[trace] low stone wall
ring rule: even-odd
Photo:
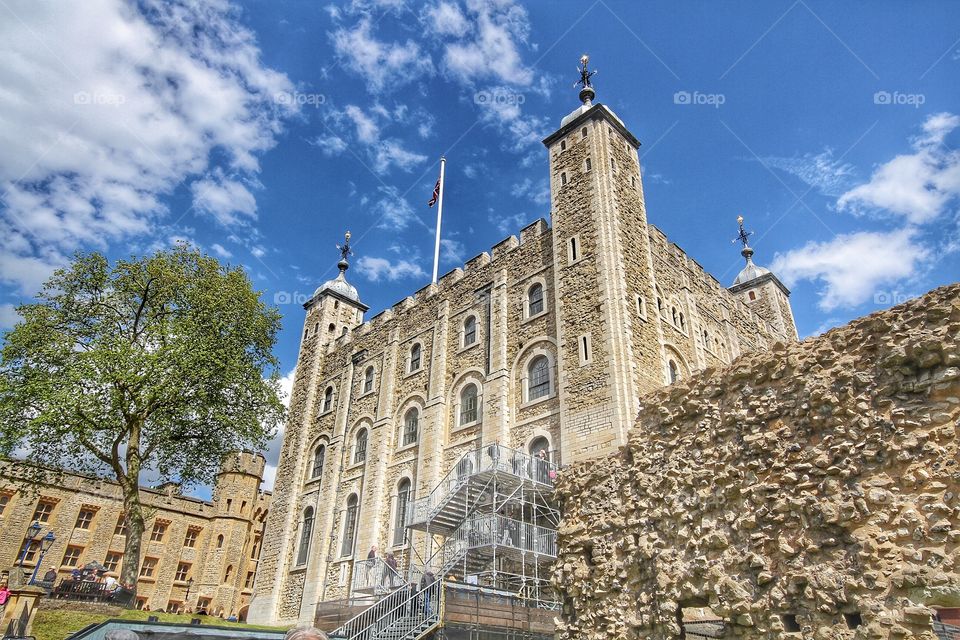
[[[960,411],[960,285],[953,285],[798,344],[778,345],[768,352],[745,355],[723,370],[710,370],[645,397],[627,446],[616,455],[563,471],[557,489],[565,509],[554,581],[564,600],[558,639],[678,638],[680,608],[706,606],[728,621],[726,636],[744,638],[916,638],[935,640],[930,607],[960,605],[960,461],[957,454]]]

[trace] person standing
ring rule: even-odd
[[[2,619],[4,613],[8,602],[11,596],[11,592],[6,582],[0,585],[0,619]]]
[[[385,561],[390,570],[388,571],[389,575],[390,588],[392,589],[394,587],[395,575],[398,570],[398,566],[397,561],[395,556],[392,552],[388,552]]]
[[[425,616],[430,616],[431,612],[431,597],[429,587],[436,582],[436,577],[429,568],[424,574],[421,581],[421,590],[424,600],[424,606],[423,611]]]

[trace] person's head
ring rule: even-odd
[[[328,636],[323,631],[311,626],[302,626],[288,630],[284,637],[284,640],[328,640]]]
[[[104,637],[104,640],[139,640],[139,635],[134,631],[127,629],[115,629],[107,632]]]

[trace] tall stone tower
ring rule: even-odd
[[[743,218],[741,215],[738,219],[739,229],[739,238],[743,246],[741,253],[747,263],[740,272],[729,290],[782,333],[797,340],[798,335],[789,299],[790,292],[770,270],[755,264],[752,259],[754,251],[749,245],[748,239],[752,232],[747,232],[743,226]]]
[[[594,95],[585,55],[582,59],[580,107],[562,119],[560,128],[543,141],[549,152],[558,332],[558,368],[562,419],[566,426],[562,446],[563,464],[585,458],[621,445],[636,413],[638,393],[662,385],[663,379],[645,372],[660,370],[658,353],[655,367],[639,367],[635,354],[641,353],[643,343],[658,344],[656,325],[638,322],[632,310],[638,297],[654,299],[646,216],[637,149],[641,144],[617,116],[604,104],[593,104]]]
[[[296,487],[301,483],[297,480],[306,476],[314,462],[313,457],[300,455],[310,443],[305,442],[313,418],[324,409],[324,403],[334,405],[342,393],[349,396],[349,387],[341,388],[338,384],[321,385],[320,372],[325,355],[336,347],[339,339],[363,322],[363,314],[370,308],[361,302],[357,289],[345,279],[351,253],[349,230],[342,245],[337,247],[341,254],[337,277],[322,284],[304,305],[306,312],[302,340],[289,405],[289,411],[275,486],[280,487]],[[284,582],[281,577],[293,538],[297,531],[298,514],[296,509],[299,496],[293,492],[277,492],[268,516],[267,529],[272,535],[264,537],[257,583],[270,585],[269,591],[257,590],[250,605],[250,619],[271,619],[283,595],[281,591]],[[341,425],[337,440],[341,440],[345,425]]]
[[[207,560],[199,580],[197,592],[210,599],[214,604],[221,603],[239,602],[238,593],[244,587],[246,563],[236,561],[251,556],[249,547],[255,537],[251,527],[261,526],[252,516],[259,506],[259,491],[265,467],[265,459],[262,454],[244,451],[228,455],[224,460],[215,482],[213,494],[215,513],[211,521],[211,530],[207,542]],[[223,610],[224,616],[238,612]]]

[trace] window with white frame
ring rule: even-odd
[[[372,365],[367,367],[364,374],[363,393],[368,393],[373,390],[374,378],[374,368]]]
[[[528,389],[528,400],[533,400],[548,396],[550,393],[550,367],[548,357],[541,355],[534,358],[529,364]]]
[[[325,413],[332,409],[334,391],[332,386],[328,386],[325,391],[324,396],[322,407],[322,412]]]
[[[326,450],[325,445],[322,444],[317,446],[314,452],[311,474],[311,479],[319,478],[322,476],[325,458],[325,454]]]
[[[301,528],[301,534],[298,548],[297,561],[296,565],[302,565],[306,564],[308,556],[314,520],[314,511],[312,507],[308,506],[303,512]]]
[[[417,441],[419,425],[419,410],[416,408],[410,408],[404,416],[404,422],[401,447],[413,444]]]
[[[365,428],[359,430],[355,437],[354,452],[353,461],[355,465],[363,462],[366,460],[368,433]]]
[[[463,347],[469,346],[475,343],[477,339],[477,321],[476,316],[471,315],[464,320],[463,329]]]
[[[393,545],[397,546],[405,543],[407,539],[406,520],[407,522],[407,510],[411,495],[411,483],[409,479],[405,478],[398,483],[396,506],[394,535],[393,536]]]
[[[680,379],[680,375],[678,366],[675,361],[671,359],[668,363],[668,369],[669,383],[672,384]]]
[[[478,421],[478,390],[476,384],[470,383],[465,386],[461,392],[460,397],[460,407],[459,424],[463,425],[472,423]]]
[[[421,365],[422,351],[422,346],[418,343],[416,343],[411,346],[410,350],[408,368],[408,372],[412,373],[420,369]]]
[[[536,282],[528,291],[527,297],[528,299],[528,317],[533,317],[543,312],[544,308],[544,289],[542,284]]]
[[[341,556],[351,556],[354,552],[357,526],[358,522],[359,500],[357,494],[351,494],[347,502],[347,507],[344,519],[344,532],[341,551]]]

